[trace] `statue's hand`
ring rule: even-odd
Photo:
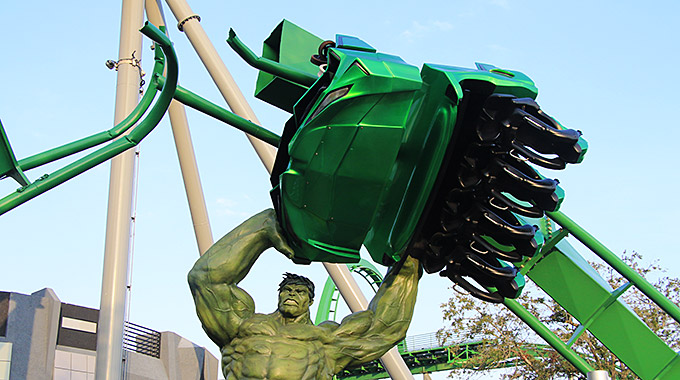
[[[266,219],[264,223],[264,227],[268,237],[274,248],[278,251],[282,253],[291,259],[295,256],[292,248],[289,245],[285,238],[282,230],[277,220],[276,214],[274,210],[270,209],[266,214]]]

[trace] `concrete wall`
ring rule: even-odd
[[[7,324],[5,337],[0,337],[0,342],[12,342],[10,373],[10,379],[52,379],[55,357],[55,351],[61,303],[59,299],[52,290],[46,288],[28,295],[16,293],[10,293],[7,317]]]
[[[209,352],[205,348],[196,345],[184,338],[172,332],[163,332],[161,336],[162,347],[161,348],[161,360],[165,365],[168,371],[168,380],[192,380],[217,379],[218,365],[218,360]]]

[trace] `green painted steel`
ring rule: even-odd
[[[522,320],[526,324],[575,367],[584,374],[595,370],[587,362],[568,346],[537,318],[515,300],[505,298],[504,305]]]
[[[337,308],[340,295],[335,284],[330,277],[328,277],[318,302],[317,311],[315,318],[315,324],[319,324],[328,320],[337,320]],[[357,263],[348,265],[350,272],[355,272],[361,275],[373,289],[375,293],[383,280],[383,277],[374,265],[366,260],[362,259]]]
[[[285,66],[304,72],[316,80],[319,68],[310,62],[310,56],[317,53],[317,48],[323,40],[287,20],[283,20],[263,43],[262,57]],[[303,85],[260,70],[256,84],[255,97],[286,111],[292,113],[295,102],[302,97],[311,85]]]
[[[0,179],[6,177],[10,177],[16,180],[21,186],[27,186],[30,182],[27,178],[18,164],[11,146],[1,122],[0,123]]]
[[[82,151],[112,140],[119,137],[133,126],[146,112],[153,101],[157,93],[156,88],[150,86],[136,107],[125,119],[108,131],[104,131],[87,137],[20,160],[18,165],[24,170],[29,170]],[[156,61],[152,75],[161,74],[163,69],[163,62]]]
[[[545,235],[554,235],[541,253],[540,259],[525,262],[522,271],[568,312],[582,324],[566,344],[560,340],[538,321],[531,322],[532,316],[514,301],[506,300],[505,304],[516,314],[581,371],[585,374],[590,369],[574,364],[575,359],[569,346],[586,330],[598,339],[615,355],[642,379],[670,379],[680,373],[680,361],[677,354],[649,328],[619,297],[633,285],[641,289],[647,287],[647,293],[654,294],[658,291],[580,227],[564,215],[556,212],[549,215],[564,228],[554,233],[546,223],[535,223],[541,226]],[[567,232],[571,233],[628,279],[630,282],[615,291],[565,239]],[[655,301],[661,306],[669,301],[659,293]],[[672,311],[678,306],[664,305]]]
[[[316,75],[292,66],[263,57],[258,57],[245,45],[238,38],[233,30],[234,29],[230,29],[227,41],[230,46],[248,63],[252,66],[258,69],[272,74],[302,86],[309,87],[318,79]]]
[[[667,367],[660,372],[656,379],[661,380],[671,380],[680,379],[680,355],[674,358],[667,366]]]
[[[463,96],[460,81],[477,80],[490,82],[500,91],[518,96],[536,97],[536,89],[526,76],[515,72],[514,76],[492,75],[485,71],[426,64],[421,71],[395,56],[341,48],[330,48],[330,64],[335,73],[332,79],[322,77],[297,104],[304,104],[308,97],[318,97],[310,111],[301,122],[301,126],[289,143],[290,165],[280,175],[279,184],[272,191],[280,193],[283,226],[297,245],[296,256],[302,260],[337,262],[351,262],[359,259],[358,250],[363,243],[375,262],[388,266],[398,259],[411,239],[428,200],[456,125],[457,107]],[[302,117],[305,111],[296,106],[295,117]]]
[[[192,108],[226,123],[242,131],[275,147],[279,146],[280,136],[229,111],[219,106],[180,86],[177,86],[174,96],[176,100]],[[157,88],[162,89],[165,82],[164,78],[160,77],[157,83]]]
[[[615,254],[567,216],[560,212],[547,213],[552,219],[567,230],[577,239],[590,249],[619,273],[638,288],[642,292],[655,302],[661,308],[675,319],[676,322],[680,323],[680,308],[667,299],[662,293],[635,271],[628,266]]]
[[[147,136],[160,121],[172,100],[176,88],[178,71],[177,60],[172,44],[165,34],[151,24],[147,23],[140,31],[159,45],[162,49],[156,49],[155,59],[162,65],[164,61],[167,71],[166,84],[156,102],[147,115],[129,134],[124,136],[72,163],[48,175],[43,176],[27,186],[21,188],[0,200],[0,215],[37,196],[86,171],[137,145],[143,138]],[[152,81],[158,80],[160,74],[156,74]]]
[[[467,361],[477,355],[479,346],[488,343],[481,340],[455,344],[402,351],[401,355],[411,373],[416,374],[430,373],[442,371],[449,371],[462,368]],[[335,377],[339,379],[348,380],[375,379],[388,378],[389,376],[377,360],[357,367],[346,369]],[[526,354],[539,357],[550,353],[547,345],[539,344],[525,344],[520,347]],[[523,365],[523,360],[516,358],[497,363],[497,368],[508,368]]]
[[[401,355],[412,374],[419,374],[453,370],[462,367],[462,364],[477,353],[475,349],[481,342],[475,342],[451,346],[428,349],[405,352]],[[336,379],[349,380],[367,380],[389,378],[389,376],[378,360],[362,366],[348,369],[336,375]]]
[[[315,319],[315,323],[316,325],[327,320],[336,320],[336,313],[339,300],[339,294],[331,277],[328,277],[326,281],[321,295],[319,299]]]
[[[525,74],[481,63],[474,69],[428,64],[419,69],[392,55],[381,53],[357,37],[341,35],[317,45],[321,40],[284,19],[266,41],[262,58],[257,57],[230,31],[229,45],[250,64],[261,71],[257,92],[277,81],[295,86],[279,88],[276,97],[295,101],[291,118],[285,125],[272,174],[272,199],[282,228],[295,250],[294,263],[326,262],[349,263],[359,261],[359,248],[364,245],[375,262],[388,266],[400,260],[409,245],[424,252],[426,270],[431,273],[443,270],[452,281],[467,284],[466,289],[478,297],[500,303],[503,297],[517,297],[525,284],[521,274],[507,262],[519,262],[522,256],[532,256],[543,241],[529,225],[519,225],[509,209],[535,216],[558,208],[564,195],[554,180],[542,178],[523,160],[554,169],[582,161],[588,145],[577,131],[566,129],[542,112],[534,100],[538,90]],[[455,190],[461,190],[463,198],[474,192],[476,201],[467,202],[452,218],[466,216],[460,235],[449,230],[442,232],[435,225],[454,228],[458,221],[443,221],[445,208],[459,207],[443,200]],[[491,257],[488,263],[473,253],[452,252],[445,261],[436,243],[454,245],[467,237],[470,250]],[[476,282],[497,287],[493,293],[477,293],[461,276],[471,276]],[[513,182],[521,201],[505,194],[482,196],[482,192],[503,192],[488,186],[510,187],[505,192],[516,193],[506,181]],[[456,177],[469,174],[470,183],[454,183]],[[485,206],[496,208],[503,216],[487,212]],[[262,98],[281,109],[280,100]],[[507,206],[482,203],[500,200]],[[482,176],[475,185],[474,175]],[[512,161],[516,168],[502,160]]]

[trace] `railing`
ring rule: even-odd
[[[436,333],[432,332],[434,333],[429,333],[412,336],[407,336],[404,341],[404,351],[408,352],[411,351],[421,350],[433,348],[441,347],[442,345]]]
[[[476,354],[476,346],[482,343],[482,339],[470,339],[464,336],[449,337],[443,342],[436,332],[406,337],[398,346],[401,355],[409,369],[414,373],[443,371],[457,368],[468,359]],[[336,375],[337,379],[344,380],[356,380],[381,379],[389,377],[380,363],[376,360],[359,366],[346,369]]]
[[[438,337],[438,333],[434,332],[411,336],[406,337],[403,342],[403,350],[400,346],[400,352],[407,352],[431,349],[454,345],[461,345],[480,342],[483,338],[473,339],[466,338],[462,336],[448,337],[445,341],[440,337]]]
[[[161,333],[157,331],[129,322],[125,322],[125,327],[123,343],[123,348],[129,351],[151,356],[156,358],[160,358]]]

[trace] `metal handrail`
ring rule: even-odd
[[[160,357],[161,345],[161,333],[143,326],[126,321],[123,339],[123,345],[126,350],[158,358]]]
[[[241,42],[234,31],[230,28],[227,42],[238,55],[254,68],[288,80],[306,87],[311,87],[318,78],[318,77],[303,71],[263,57],[259,57],[253,53],[251,49]]]

